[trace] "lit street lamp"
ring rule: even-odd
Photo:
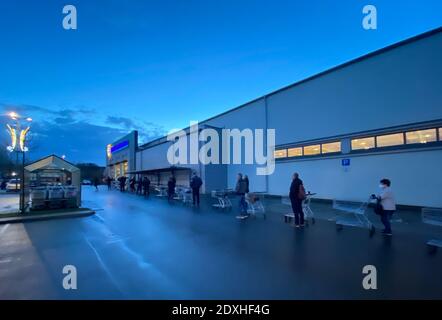
[[[6,148],[10,152],[16,152],[16,162],[18,165],[18,154],[22,152],[21,184],[20,182],[21,189],[20,200],[20,210],[23,214],[25,210],[24,175],[25,157],[25,153],[29,150],[26,144],[26,139],[30,129],[30,125],[32,121],[31,117],[24,118],[15,112],[11,112],[7,115],[14,121],[12,125],[8,124],[6,125],[11,139],[11,145]],[[18,181],[16,178],[16,191],[18,188]]]

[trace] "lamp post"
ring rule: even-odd
[[[26,144],[26,139],[30,129],[30,125],[33,119],[28,117],[26,118],[22,117],[15,112],[10,112],[8,115],[13,122],[12,125],[7,124],[8,131],[10,135],[11,141],[11,145],[7,147],[7,150],[11,152],[16,152],[16,160],[18,165],[18,154],[21,153],[22,155],[22,160],[20,188],[21,189],[20,196],[20,205],[19,205],[21,213],[25,213],[25,174],[24,170],[25,164],[25,153],[29,150]],[[17,189],[17,181],[16,179],[16,191]]]

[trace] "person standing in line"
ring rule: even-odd
[[[143,192],[144,196],[145,196],[149,197],[150,193],[150,181],[146,175],[143,179]]]
[[[236,194],[240,196],[239,206],[240,210],[240,215],[236,217],[242,219],[247,217],[249,216],[247,212],[247,204],[245,198],[246,191],[247,187],[246,181],[243,178],[242,174],[240,172],[237,177],[237,181],[235,189],[236,193]]]
[[[109,175],[106,179],[106,183],[109,191],[110,189],[111,191],[112,185],[112,180],[110,176]]]
[[[118,184],[119,182],[119,188],[121,193],[123,191],[122,184],[122,176],[121,176],[117,178]]]
[[[302,207],[302,203],[305,198],[305,191],[302,180],[299,177],[299,173],[293,173],[292,180],[290,188],[289,196],[291,204],[295,219],[295,228],[304,227],[304,213]]]
[[[201,178],[195,173],[197,172],[193,172],[190,184],[190,186],[192,190],[192,195],[193,205],[197,204],[199,207],[200,201],[200,189],[203,183]]]
[[[129,182],[130,192],[133,192],[131,193],[135,192],[135,184],[136,182],[135,177],[131,177],[133,178],[130,178]]]
[[[379,186],[381,190],[380,194],[375,198],[380,202],[381,208],[379,214],[381,218],[381,222],[382,222],[385,228],[382,232],[383,235],[392,236],[391,219],[393,214],[396,210],[396,203],[394,194],[391,188],[391,180],[383,178],[380,182],[380,186]]]
[[[120,186],[120,190],[121,192],[125,192],[126,184],[126,180],[128,179],[124,176],[122,176],[119,178]]]
[[[249,179],[247,175],[244,175],[244,179],[246,186],[246,193],[247,193],[251,192],[249,190]]]
[[[142,187],[143,181],[141,175],[140,175],[138,180],[137,183],[137,189],[136,193],[137,195],[141,195],[142,193]]]
[[[125,192],[127,188],[127,185],[128,177],[124,176],[122,177],[123,185],[123,192]]]
[[[99,181],[98,177],[95,177],[94,180],[94,186],[97,192],[98,191],[99,191],[98,187],[99,183]]]
[[[175,193],[176,180],[173,176],[169,178],[168,183],[168,200],[170,201],[172,200]]]

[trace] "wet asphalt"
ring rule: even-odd
[[[236,198],[233,211],[221,211],[211,208],[212,199],[205,197],[199,209],[153,196],[149,199],[134,195],[101,189],[97,192],[86,186],[83,191],[84,205],[96,209],[96,214],[91,217],[0,225],[0,299],[411,299],[442,298],[442,250],[430,254],[425,242],[439,232],[442,238],[442,230],[413,229],[406,223],[393,225],[395,234],[392,238],[383,236],[376,232],[372,238],[365,229],[347,227],[337,232],[334,222],[320,218],[320,211],[329,211],[325,204],[312,208],[319,213],[315,224],[298,230],[283,221],[284,207],[276,200],[265,200],[267,218],[258,217],[237,221]],[[362,285],[364,275],[361,271],[365,265],[374,265],[377,271],[377,290],[365,290]],[[63,289],[63,268],[67,265],[74,265],[77,271],[77,290]]]

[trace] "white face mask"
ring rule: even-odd
[[[379,188],[382,189],[386,188],[386,186],[382,184],[381,185],[380,183]]]

